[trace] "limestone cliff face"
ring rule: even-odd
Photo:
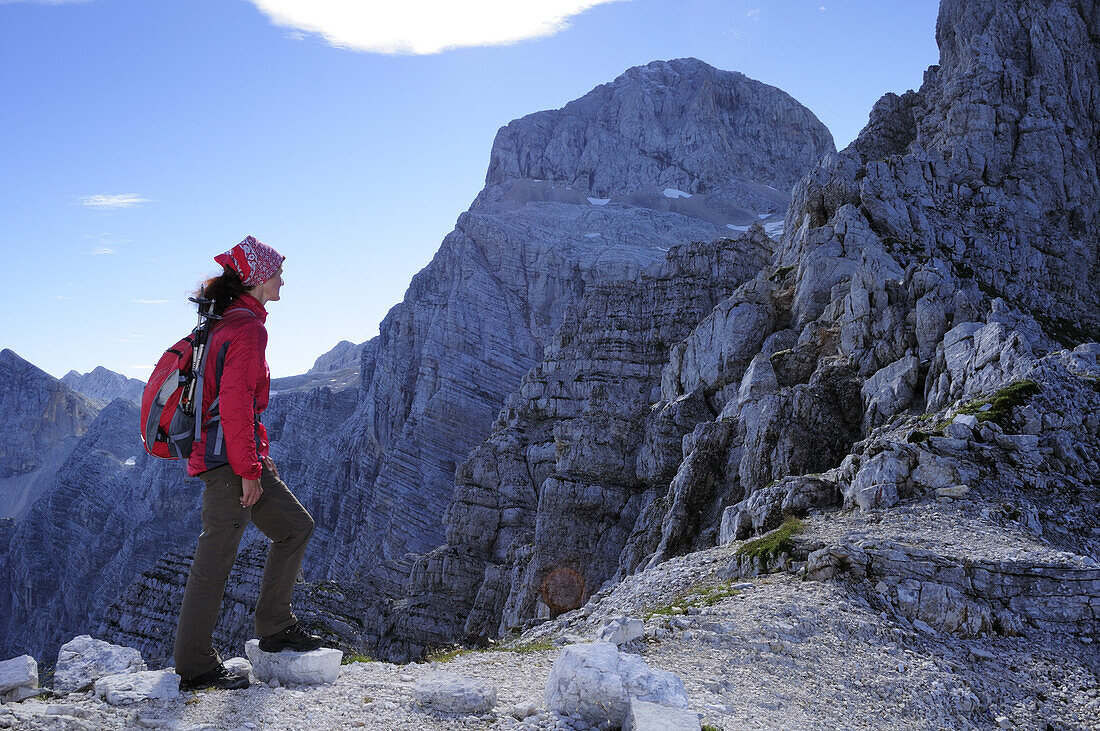
[[[365,344],[355,344],[346,340],[340,342],[330,351],[318,357],[308,374],[313,374],[337,371],[352,367],[358,368],[362,358],[362,351]]]
[[[810,113],[781,92],[690,59],[637,68],[562,110],[535,114],[500,130],[484,190],[446,238],[432,262],[413,279],[404,301],[390,311],[362,361],[358,405],[321,458],[297,477],[307,490],[325,490],[306,497],[324,503],[336,520],[316,535],[325,576],[345,581],[372,582],[383,594],[400,595],[410,567],[408,553],[425,553],[444,541],[442,517],[452,491],[456,467],[487,434],[506,397],[539,359],[563,320],[568,304],[602,281],[631,279],[662,260],[671,246],[728,235],[731,227],[783,215],[790,182],[833,147],[826,130]],[[775,141],[756,149],[739,141],[759,138]],[[574,139],[571,130],[590,130],[590,137]]]
[[[467,639],[489,636],[534,614],[543,578],[555,570],[585,579],[576,601],[584,600],[617,574],[620,554],[630,542],[638,515],[653,512],[655,495],[646,489],[663,466],[651,462],[642,437],[670,348],[770,260],[774,245],[759,226],[740,238],[672,247],[664,261],[636,279],[607,282],[591,288],[570,310],[538,366],[528,372],[499,415],[491,435],[458,470],[453,502],[447,511],[447,544],[420,559],[413,570],[409,599],[402,605],[396,638],[381,651],[392,656],[414,656],[423,645],[453,640],[446,629],[461,617]],[[690,403],[684,409],[695,414],[707,413],[704,403]],[[668,423],[669,432],[676,432],[678,424]]]
[[[100,406],[5,348],[0,354],[0,473],[0,517],[21,518],[47,487],[53,475],[94,420]]]
[[[968,481],[1033,507],[1040,499],[1095,525],[1097,496],[1079,470],[1100,460],[1094,409],[1097,345],[1078,345],[1095,337],[1098,317],[1096,212],[1100,17],[1091,4],[1068,1],[965,3],[946,0],[937,25],[942,64],[929,70],[920,91],[883,97],[859,138],[844,152],[828,155],[797,184],[774,261],[669,342],[657,388],[644,398],[629,378],[589,380],[588,372],[616,372],[634,361],[608,363],[607,343],[576,337],[568,320],[555,342],[576,344],[569,358],[584,377],[559,379],[561,351],[553,348],[510,400],[491,438],[459,469],[453,502],[446,515],[448,544],[418,561],[394,636],[398,652],[416,653],[416,636],[434,642],[490,636],[580,603],[603,582],[688,550],[774,528],[785,515],[845,505],[869,510]],[[1094,559],[1100,552],[1096,537],[1053,514],[1033,527],[1059,546]],[[943,436],[956,412],[982,408],[981,394],[1010,404],[994,430]],[[546,595],[548,578],[558,567],[573,571],[576,594],[564,608]],[[641,285],[628,305],[602,299],[593,322],[634,321]],[[622,326],[616,348],[628,354],[645,347],[649,331]],[[1017,469],[1020,449],[1038,449],[1023,476]],[[1085,432],[1074,451],[1066,447],[1075,429]],[[1011,400],[1035,388],[1046,396]],[[917,428],[922,413],[933,436]],[[579,402],[595,413],[579,419]],[[1029,484],[1044,498],[1025,498]]]

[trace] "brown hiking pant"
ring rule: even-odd
[[[212,635],[219,614],[227,580],[243,533],[250,520],[271,540],[255,612],[255,630],[258,637],[273,634],[297,622],[291,610],[291,599],[303,556],[314,527],[313,519],[284,483],[264,466],[261,478],[262,495],[255,505],[245,509],[240,503],[243,493],[242,481],[227,464],[200,474],[205,484],[202,509],[202,529],[187,582],[178,624],[174,650],[176,673],[186,680],[214,669],[222,662],[212,645]]]

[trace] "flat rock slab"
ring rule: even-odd
[[[252,664],[252,672],[259,681],[267,683],[275,680],[284,685],[310,685],[331,684],[337,679],[343,654],[340,650],[324,648],[307,652],[295,652],[287,651],[272,653],[260,651],[258,639],[251,639],[245,645],[247,657]]]
[[[137,649],[119,646],[100,640],[93,639],[86,634],[75,638],[60,648],[54,678],[54,689],[61,693],[76,692],[90,689],[97,679],[113,674],[132,673],[146,670],[146,665]]]
[[[102,677],[95,681],[95,694],[112,705],[123,705],[146,700],[164,700],[179,697],[180,677],[170,670],[115,674]]]
[[[699,731],[701,723],[701,719],[698,713],[682,708],[663,705],[631,698],[629,709],[622,726],[622,731]]]
[[[37,663],[31,655],[23,655],[18,657],[0,662],[0,692],[7,692],[23,686],[34,687],[38,685],[38,678]]]
[[[467,714],[480,714],[488,712],[495,706],[497,699],[497,689],[491,684],[481,680],[447,673],[431,673],[416,683],[412,691],[414,699],[423,706],[446,713]]]

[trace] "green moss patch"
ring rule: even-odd
[[[1040,391],[1038,384],[1031,380],[1020,380],[1008,385],[996,392],[991,396],[972,400],[961,406],[956,413],[974,415],[979,422],[993,422],[1004,428],[1010,418],[1012,409],[1026,404],[1029,398]]]
[[[341,665],[349,665],[355,663],[364,663],[373,662],[373,660],[368,656],[356,653],[345,653],[341,660]]]
[[[755,539],[746,542],[737,549],[736,554],[752,558],[758,558],[766,564],[783,553],[790,551],[794,544],[793,536],[804,531],[805,527],[802,521],[793,517],[788,517],[782,526]]]

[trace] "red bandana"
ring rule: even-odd
[[[285,258],[274,249],[249,235],[241,242],[228,251],[215,257],[215,262],[232,269],[239,274],[245,287],[249,288],[259,285],[271,278],[276,272]]]

